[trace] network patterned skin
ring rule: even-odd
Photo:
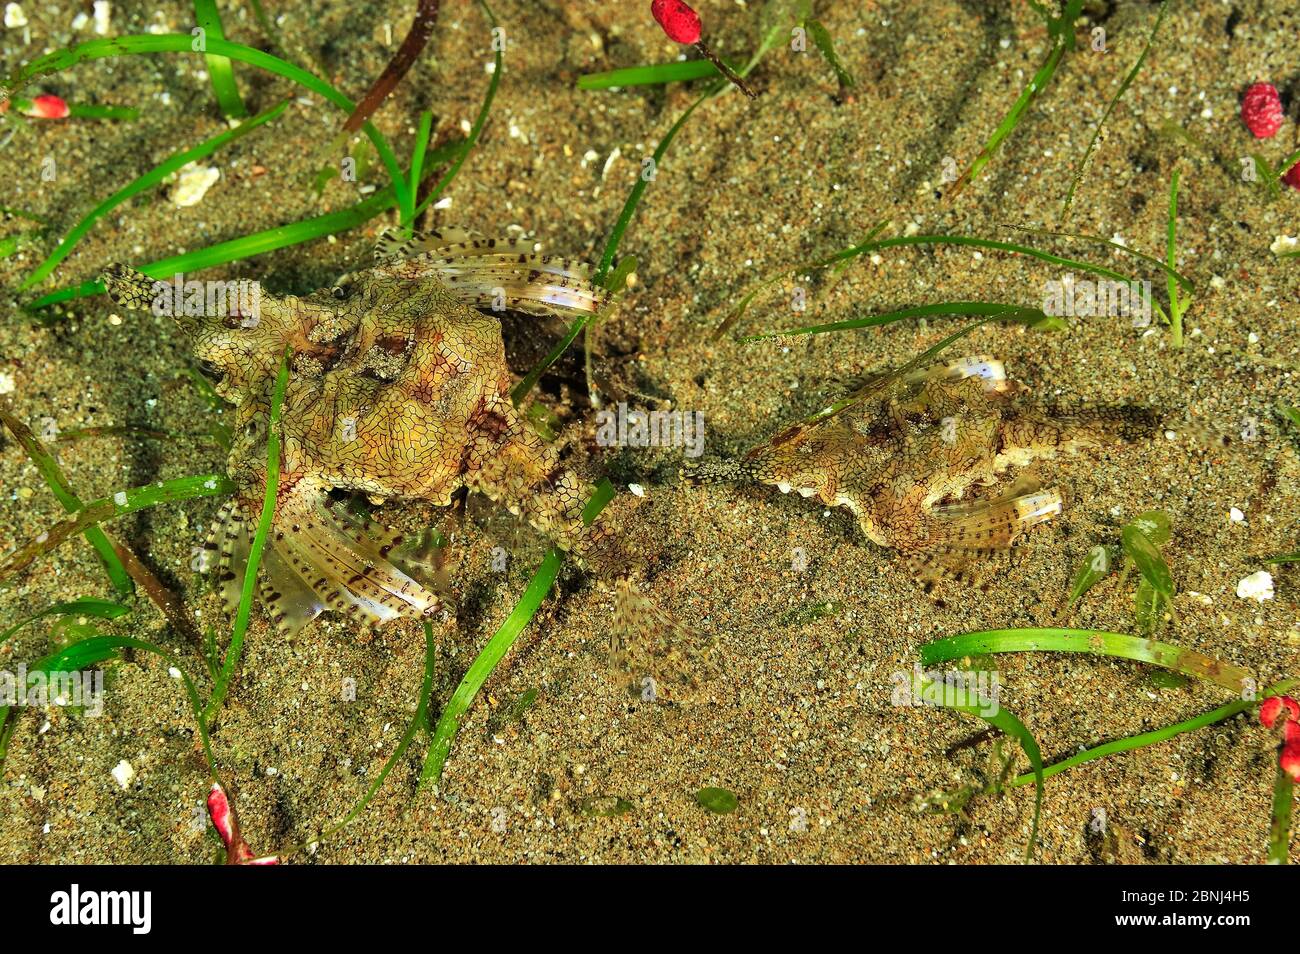
[[[256,314],[188,315],[176,319],[192,340],[194,355],[217,376],[217,393],[235,405],[235,434],[227,468],[239,491],[208,547],[220,550],[227,603],[237,590],[250,524],[256,522],[265,495],[271,401],[277,370],[287,354],[288,376],[281,416],[281,468],[264,592],[277,622],[295,632],[323,609],[338,609],[370,623],[431,613],[438,599],[394,553],[401,536],[330,508],[327,493],[336,489],[365,493],[376,504],[390,499],[419,500],[446,507],[460,488],[482,493],[525,519],[597,572],[620,564],[613,521],[584,522],[581,514],[594,488],[560,464],[556,450],[524,425],[512,402],[499,317],[476,309],[485,281],[518,309],[555,312],[551,302],[586,293],[593,309],[602,298],[568,262],[536,256],[490,239],[458,244],[449,253],[436,234],[420,240],[427,251],[405,245],[402,257],[345,276],[332,287],[302,297],[261,295]],[[158,289],[153,279],[117,264],[104,273],[111,296],[126,307],[148,307]],[[457,287],[467,275],[472,287]]]
[[[1155,416],[1141,409],[1121,408],[1052,416],[1018,404],[1013,398],[1024,388],[1007,380],[1001,362],[981,355],[906,375],[885,374],[834,410],[785,429],[737,460],[706,463],[686,474],[691,481],[752,480],[852,511],[868,539],[943,570],[960,571],[979,553],[1009,548],[1028,528],[1056,517],[1063,507],[1059,491],[1023,479],[999,494],[968,498],[973,489],[995,485],[1007,470],[1061,454],[1139,439],[1155,431]]]

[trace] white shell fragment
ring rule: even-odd
[[[191,162],[181,169],[170,194],[171,202],[182,207],[192,207],[201,201],[210,187],[220,178],[220,171],[214,167],[201,167]]]
[[[23,10],[19,4],[11,2],[5,5],[3,22],[6,28],[19,28],[28,25],[28,21]]]
[[[127,760],[121,760],[111,771],[112,776],[123,790],[128,789],[136,775],[135,770]]]
[[[1236,589],[1236,594],[1239,598],[1256,600],[1261,602],[1274,598],[1273,577],[1266,571],[1259,571],[1240,580]]]

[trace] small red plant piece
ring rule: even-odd
[[[1261,139],[1269,138],[1277,133],[1285,120],[1278,91],[1271,83],[1261,83],[1252,84],[1243,96],[1241,106],[1241,116],[1244,123],[1255,137]]]
[[[1282,181],[1296,190],[1300,190],[1300,162],[1298,162],[1282,176]]]
[[[1268,728],[1273,728],[1284,707],[1289,714],[1289,719],[1294,722],[1300,722],[1300,703],[1288,696],[1271,696],[1261,704],[1259,716],[1261,723]]]
[[[1284,733],[1284,741],[1281,753],[1279,757],[1279,767],[1294,781],[1300,781],[1300,723],[1292,721],[1287,723]]]
[[[1279,756],[1279,768],[1295,781],[1300,781],[1300,703],[1290,696],[1272,696],[1261,704],[1259,715],[1261,723],[1268,728],[1274,728],[1280,719],[1283,724],[1283,741]]]
[[[227,864],[248,865],[275,865],[279,863],[278,856],[256,856],[241,835],[237,815],[233,803],[219,783],[214,781],[207,800],[207,805],[212,822],[227,850]]]
[[[31,107],[27,114],[35,118],[48,119],[62,119],[67,117],[70,112],[68,105],[61,97],[51,94],[44,94],[36,97],[32,100]]]
[[[755,98],[757,94],[745,81],[728,66],[703,42],[701,20],[695,10],[682,0],[652,0],[651,9],[652,14],[667,36],[675,42],[686,45],[692,45],[704,56],[734,85],[750,98]]]

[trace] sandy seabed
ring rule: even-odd
[[[680,448],[601,449],[578,365],[547,382],[542,394],[565,420],[580,467],[644,489],[634,528],[657,552],[648,592],[715,644],[724,664],[689,697],[645,702],[606,669],[609,594],[571,567],[466,716],[437,793],[413,794],[426,740],[418,739],[361,818],[299,859],[331,863],[428,861],[1005,863],[1023,858],[1033,811],[1033,786],[973,799],[961,815],[926,812],[919,801],[984,779],[993,743],[973,717],[892,703],[893,674],[910,671],[924,643],[977,628],[1067,625],[1131,633],[1133,583],[1102,582],[1070,618],[1060,609],[1075,566],[1141,510],[1170,513],[1177,619],[1163,638],[1276,680],[1297,675],[1296,571],[1275,566],[1272,600],[1238,599],[1237,584],[1300,537],[1298,436],[1276,409],[1299,401],[1300,261],[1274,255],[1276,238],[1300,232],[1300,193],[1273,199],[1239,172],[1252,151],[1277,162],[1300,145],[1300,12],[1292,3],[1199,1],[1174,5],[1138,78],[1112,113],[1065,227],[1163,257],[1169,177],[1181,170],[1177,268],[1196,284],[1181,350],[1165,329],[1120,318],[1073,318],[1065,333],[987,325],[963,342],[967,352],[997,354],[1043,405],[1141,405],[1230,434],[1254,422],[1256,439],[1219,452],[1165,439],[1040,468],[1067,500],[1062,518],[1034,532],[982,590],[948,583],[931,597],[895,555],[866,541],[849,514],[762,488],[688,489],[677,482]],[[822,15],[858,85],[846,96],[819,55],[777,46],[752,75],[761,97],[720,96],[695,112],[660,165],[620,249],[638,259],[636,286],[596,340],[595,368],[610,400],[704,414],[707,455],[735,454],[959,328],[960,317],[754,344],[741,335],[955,299],[1037,306],[1066,267],[957,245],[892,248],[808,283],[808,310],[790,313],[791,281],[758,300],[732,333],[710,334],[755,281],[857,243],[883,218],[890,234],[956,233],[1036,245],[1153,280],[1159,301],[1165,284],[1157,268],[1109,249],[1018,234],[1008,224],[1059,228],[1062,200],[1104,107],[1148,40],[1157,7],[1125,2],[1091,6],[1078,34],[1105,29],[1105,53],[1080,43],[978,180],[956,198],[943,198],[945,171],[968,164],[1049,52],[1049,35],[1026,3],[829,4]],[[216,418],[186,375],[186,342],[168,319],[121,311],[102,295],[73,301],[38,324],[20,310],[19,283],[92,206],[164,158],[223,129],[201,57],[175,54],[97,60],[44,78],[26,92],[140,108],[139,120],[39,122],[0,132],[0,203],[48,217],[49,234],[1,261],[0,379],[19,418],[69,429],[130,426],[174,435],[109,434],[55,445],[71,484],[86,501],[159,480],[221,470],[224,453],[206,434]],[[595,260],[648,154],[699,91],[684,85],[579,91],[578,75],[678,56],[640,4],[496,0],[510,44],[492,118],[431,223],[538,239],[546,250]],[[371,636],[327,615],[286,645],[255,612],[241,669],[212,739],[223,775],[237,791],[244,832],[259,851],[294,846],[348,810],[387,760],[413,713],[424,661],[420,627],[398,624]],[[219,847],[201,812],[209,777],[182,689],[163,662],[139,653],[108,669],[105,713],[94,719],[57,708],[20,712],[0,783],[0,862],[208,862]],[[1047,863],[1257,863],[1265,856],[1277,740],[1248,712],[1211,727],[1074,769],[1047,783],[1037,858]],[[144,263],[356,203],[358,188],[384,184],[383,168],[313,191],[313,159],[343,114],[304,95],[278,121],[206,159],[221,175],[198,204],[179,208],[163,185],[118,208],[92,230],[42,290],[93,279],[108,262]],[[1151,667],[1097,657],[1031,653],[997,657],[1002,705],[1025,721],[1051,762],[1091,745],[1172,724],[1230,700],[1222,687],[1154,678]],[[486,508],[472,507],[458,536],[458,617],[440,626],[433,705],[445,703],[476,652],[510,611],[546,548],[541,537]],[[462,134],[485,93],[490,37],[478,11],[463,3],[445,9],[428,50],[375,122],[405,156],[421,109],[433,109],[437,142]],[[287,53],[318,58],[340,89],[359,97],[408,28],[385,4],[330,2],[275,5]],[[113,528],[180,596],[201,626],[230,631],[210,584],[189,566],[218,502],[198,499],[118,519]],[[364,263],[389,214],[353,231],[200,273],[203,278],[257,277],[274,294],[305,293]],[[0,593],[0,624],[78,595],[110,595],[93,551],[73,540]],[[0,444],[0,552],[12,550],[57,521],[62,510],[16,442]],[[25,4],[28,25],[0,32],[5,69],[94,35],[93,21],[73,28],[80,3]],[[738,58],[757,42],[762,4],[698,3],[716,47]],[[1237,116],[1241,91],[1265,78],[1282,88],[1289,118],[1275,139],[1254,142]],[[190,31],[189,4],[112,4],[110,34]],[[111,630],[163,642],[197,675],[203,659],[146,604]],[[1,650],[8,669],[46,654],[56,633],[48,619],[25,628]],[[281,79],[237,65],[242,91],[254,110],[297,92]],[[246,4],[222,4],[231,40],[268,47]],[[541,326],[513,336],[523,369],[556,340]],[[696,803],[705,786],[734,792],[738,809],[719,816]],[[505,573],[494,570],[494,547],[510,552]],[[392,504],[389,522],[416,518]]]

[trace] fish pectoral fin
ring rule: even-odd
[[[293,638],[326,608],[325,602],[294,569],[290,561],[274,543],[263,551],[260,585],[262,598],[269,616],[280,634],[288,638]]]
[[[935,549],[977,551],[1009,548],[1027,529],[1057,517],[1062,511],[1062,499],[1058,488],[1031,489],[992,499],[936,507],[926,519],[927,539]]]
[[[422,618],[431,615],[442,602],[425,577],[422,561],[394,552],[406,541],[404,535],[364,518],[350,516],[323,497],[309,502],[296,501],[292,511],[278,512],[261,559],[258,588],[269,616],[280,633],[292,638],[327,608],[345,613],[365,624],[381,624],[397,618]],[[240,512],[238,503],[231,500],[219,513],[204,550],[219,553],[218,587],[227,612],[235,613],[240,601],[251,548],[251,524]]]
[[[215,567],[218,592],[225,610],[229,614],[234,614],[239,606],[251,545],[251,533],[249,523],[240,511],[237,501],[231,499],[221,508],[213,522],[204,546],[205,555],[217,554]]]

